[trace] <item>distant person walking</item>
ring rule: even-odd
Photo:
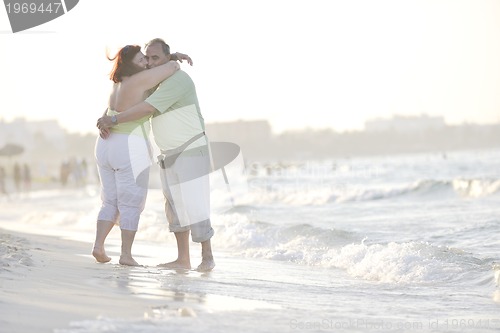
[[[17,192],[19,192],[21,188],[22,177],[21,168],[19,164],[17,163],[16,162],[14,166],[14,170],[13,174],[15,187]]]
[[[60,179],[62,186],[66,186],[68,182],[68,180],[70,173],[70,166],[68,161],[63,161],[60,166]]]
[[[29,166],[26,162],[23,167],[22,182],[23,180],[23,190],[27,192],[29,192],[31,189],[32,180],[31,175],[31,171]]]
[[[6,172],[4,167],[2,166],[0,166],[0,193],[5,194],[7,194],[5,181],[6,179]]]

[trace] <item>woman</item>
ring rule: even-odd
[[[134,266],[139,265],[132,256],[131,249],[138,226],[140,215],[144,208],[149,178],[149,170],[151,163],[149,138],[150,126],[148,116],[138,120],[120,124],[112,128],[110,133],[102,133],[97,140],[95,151],[97,163],[101,184],[101,193],[102,205],[98,215],[95,241],[92,253],[98,262],[104,263],[112,259],[105,254],[104,241],[118,219],[120,224],[122,243],[119,264]],[[173,74],[179,69],[179,64],[174,61],[146,70],[147,60],[138,45],[127,45],[120,50],[114,58],[107,58],[114,63],[109,77],[114,83],[110,94],[107,114],[112,116],[144,100],[147,96],[148,91]]]

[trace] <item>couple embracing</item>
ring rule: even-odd
[[[95,150],[101,185],[102,205],[97,218],[96,237],[92,253],[98,262],[107,262],[111,260],[107,255],[104,248],[105,239],[115,224],[119,222],[122,241],[119,264],[134,266],[138,265],[132,255],[131,249],[146,200],[152,152],[148,137],[152,126],[155,142],[162,153],[158,157],[163,192],[165,199],[165,211],[170,231],[174,233],[177,242],[178,256],[176,260],[158,266],[175,269],[190,269],[189,234],[194,242],[201,243],[202,251],[202,261],[196,270],[209,271],[215,267],[210,240],[214,233],[210,220],[210,198],[208,174],[210,168],[209,147],[205,132],[204,120],[201,114],[194,84],[188,74],[181,70],[177,61],[185,60],[192,65],[191,57],[180,53],[170,54],[170,48],[162,39],[156,38],[147,43],[143,54],[139,45],[128,45],[122,48],[112,60],[114,65],[109,78],[114,82],[109,98],[108,108],[97,124],[100,131]]]

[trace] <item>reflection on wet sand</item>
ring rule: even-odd
[[[212,272],[198,272],[194,270],[168,270],[155,267],[128,267],[117,265],[106,264],[107,276],[99,276],[99,281],[93,281],[104,287],[119,289],[124,293],[151,300],[151,306],[145,310],[144,318],[157,319],[169,317],[196,317],[199,311],[212,313],[226,311],[252,311],[258,309],[277,309],[281,307],[262,301],[245,299],[222,295],[209,294],[192,290],[202,288],[204,282],[210,282]]]

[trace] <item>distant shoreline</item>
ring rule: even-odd
[[[443,123],[437,127],[430,123],[428,127],[417,118],[415,123],[406,119],[403,127],[391,126],[391,121],[379,130],[370,130],[343,132],[337,132],[331,128],[291,130],[277,134],[273,133],[271,125],[267,120],[239,121],[220,123],[206,123],[206,131],[210,140],[236,143],[241,147],[244,160],[248,162],[299,161],[386,155],[395,155],[411,153],[446,153],[465,150],[500,149],[500,123],[487,125],[467,124],[450,126]],[[94,148],[98,133],[77,134],[69,133],[58,124],[56,120],[34,122],[20,121],[13,123],[0,122],[0,148],[9,143],[23,145],[24,153],[13,156],[0,156],[0,165],[9,165],[16,161],[35,164],[44,169],[43,177],[59,178],[59,166],[68,162],[86,160],[90,166],[94,164]]]

